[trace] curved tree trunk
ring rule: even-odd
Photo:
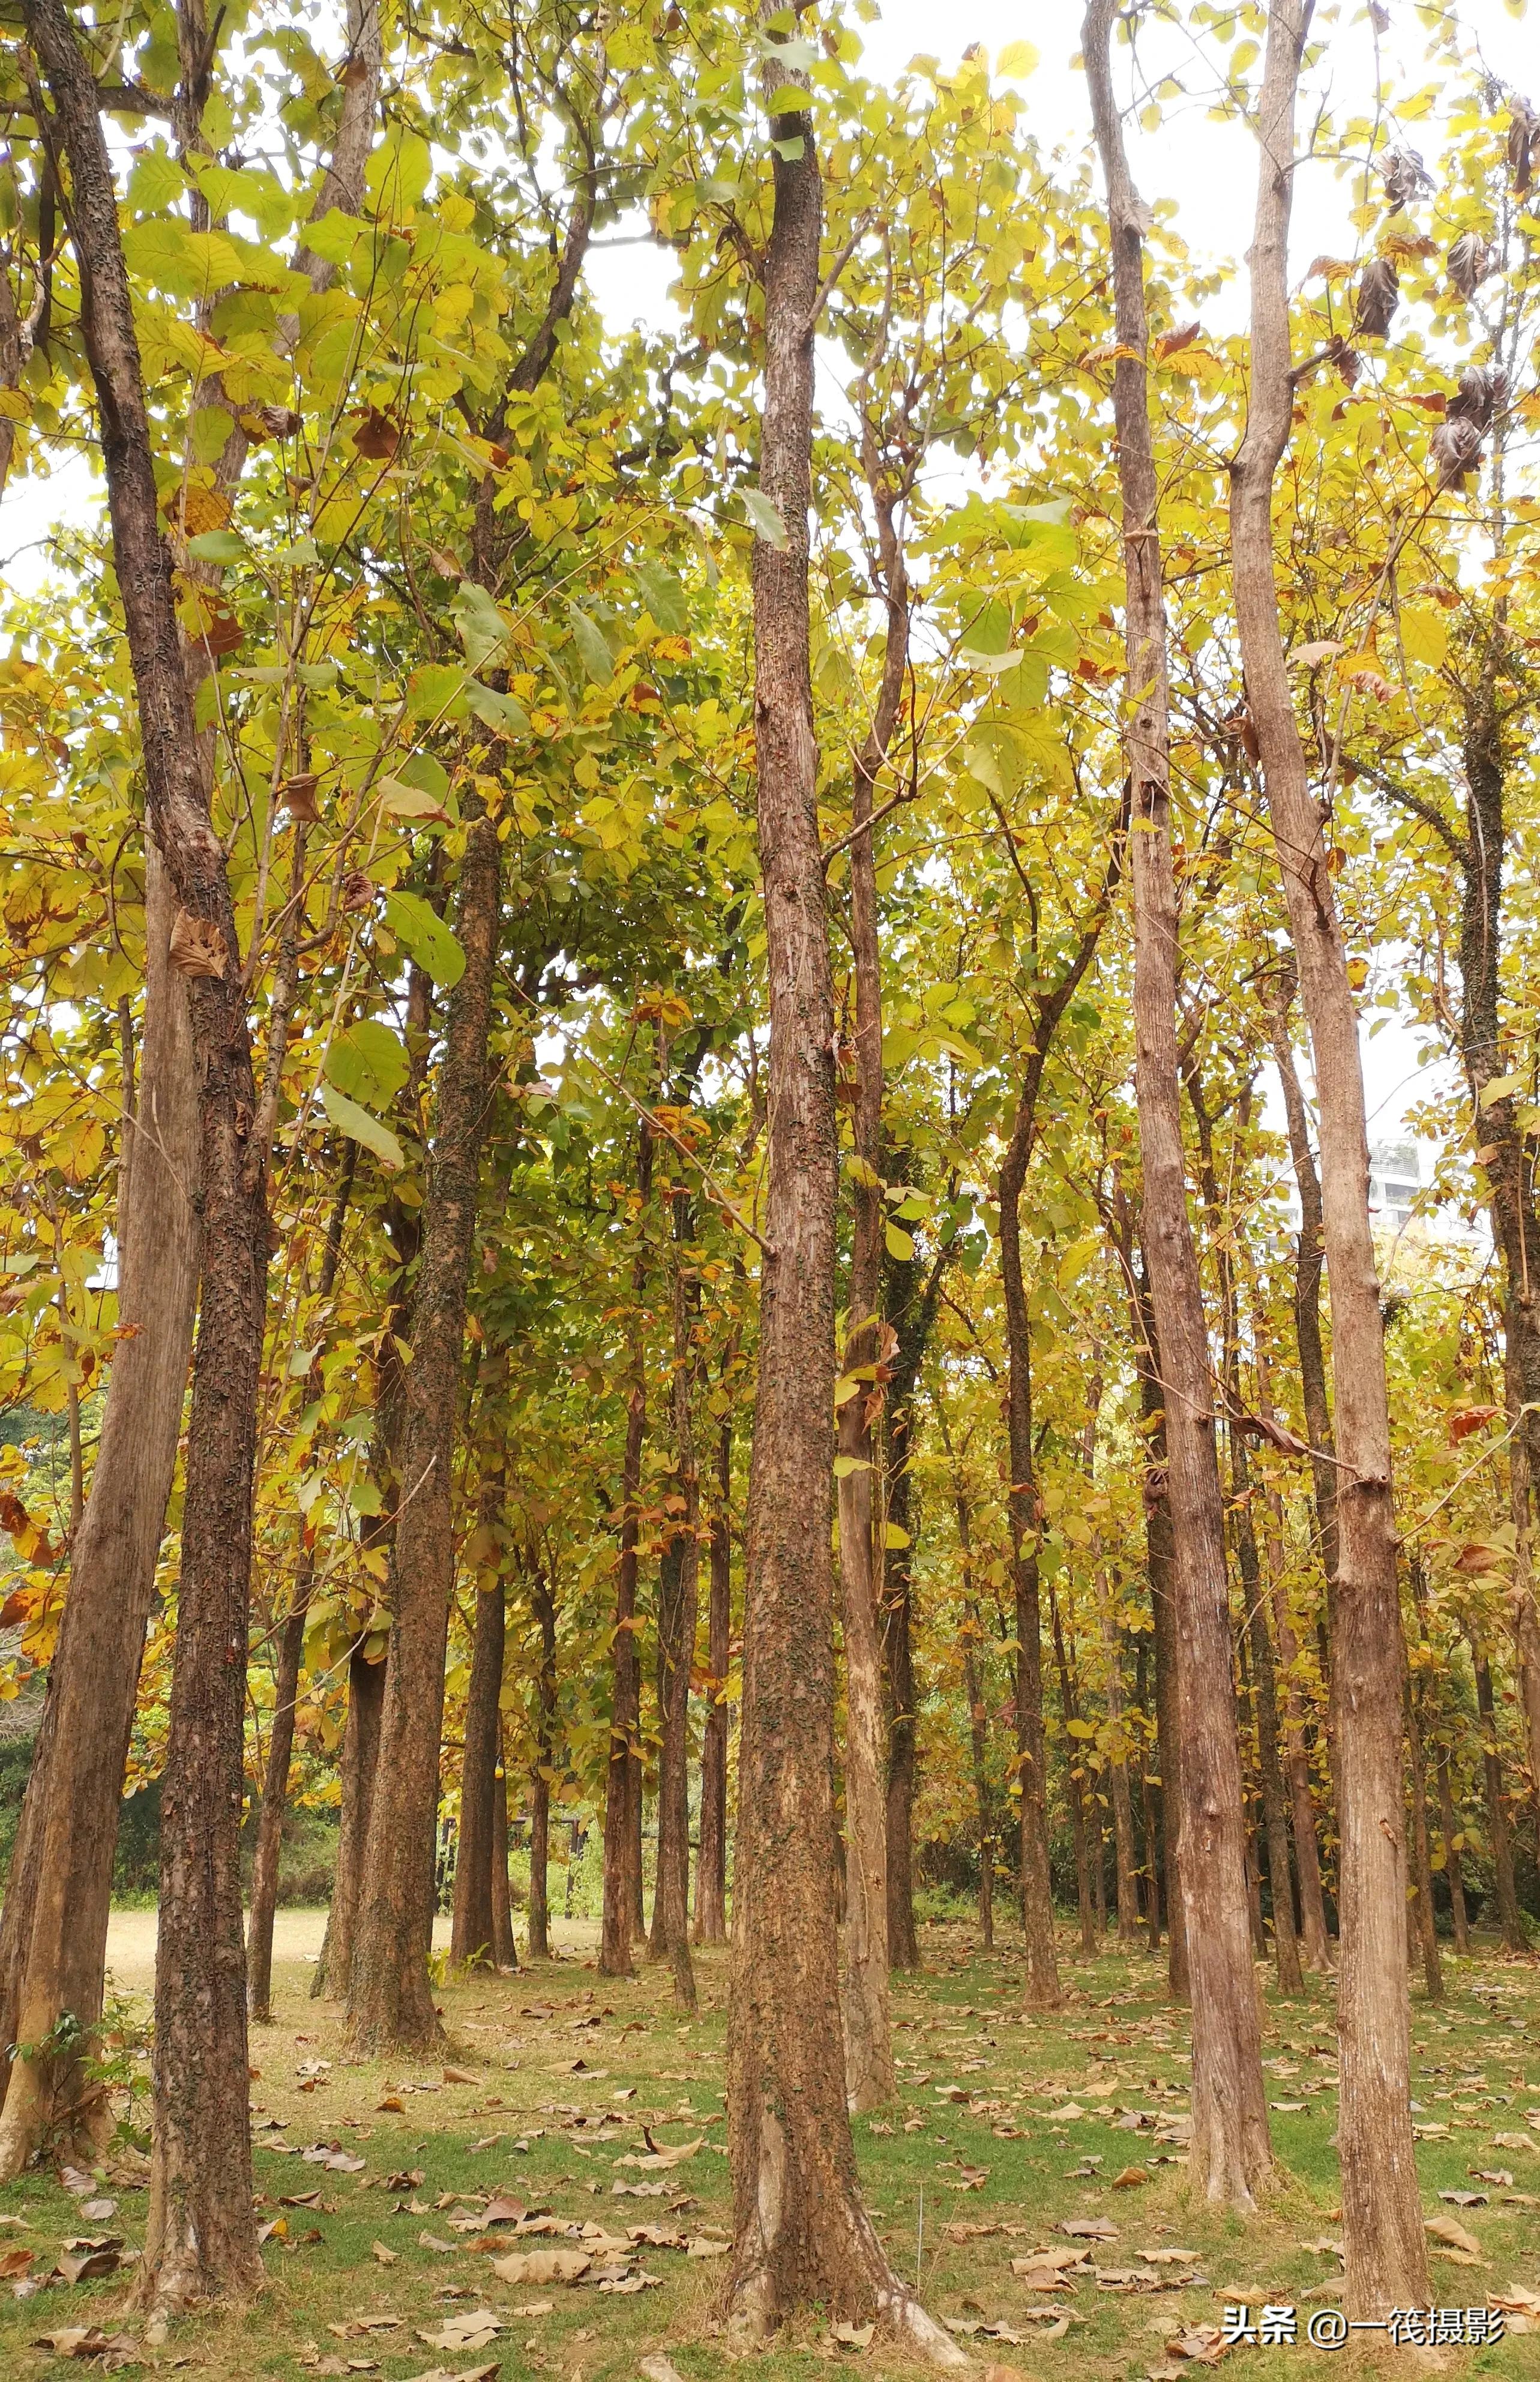
[[[1179,1866],[1193,2012],[1192,2178],[1204,2196],[1248,2213],[1272,2172],[1246,1890],[1241,1783],[1233,1695],[1223,1516],[1202,1291],[1186,1196],[1175,1021],[1179,926],[1171,850],[1166,634],[1155,470],[1148,419],[1142,207],[1130,180],[1107,58],[1113,0],[1093,0],[1084,22],[1083,49],[1108,197],[1118,349],[1113,388],[1123,523],[1130,706],[1124,735],[1131,792],[1136,1087],[1143,1179],[1144,1242],[1159,1348],[1181,1656],[1180,1717],[1182,1808]]]
[[[784,526],[784,546],[757,541],[753,552],[756,772],[771,1013],[767,1240],[761,1278],[760,1352],[749,1508],[737,1897],[743,1925],[734,1956],[728,2052],[728,2121],[735,2232],[727,2295],[734,2328],[762,2338],[793,2309],[817,2302],[837,2318],[884,2317],[951,2366],[965,2359],[895,2277],[861,2201],[845,2093],[835,1900],[833,1566],[831,1557],[837,1173],[832,999],[809,665],[808,559],[814,328],[822,208],[811,111],[797,102],[801,72],[776,60],[764,8],[767,94],[775,104],[774,209],[764,264],[765,374],[759,483]]]
[[[1406,1863],[1401,1727],[1404,1654],[1399,1598],[1383,1322],[1367,1202],[1368,1160],[1359,1035],[1318,801],[1312,791],[1285,665],[1273,562],[1273,481],[1289,439],[1295,388],[1289,341],[1287,248],[1295,150],[1294,108],[1310,0],[1275,0],[1270,9],[1258,126],[1261,159],[1253,248],[1251,372],[1246,433],[1232,468],[1231,539],[1236,613],[1251,718],[1255,731],[1313,1050],[1320,1121],[1325,1252],[1331,1294],[1335,1425],[1341,1465],[1338,1492],[1338,1574],[1332,1647],[1341,1838],[1340,2119],[1338,2132],[1349,2312],[1361,2320],[1426,2302],[1427,2261],[1410,2115],[1410,2026],[1405,1952]]]

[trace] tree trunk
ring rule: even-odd
[[[994,1948],[993,1898],[995,1846],[988,1764],[988,1719],[980,1668],[980,1651],[984,1639],[973,1578],[971,1513],[967,1495],[959,1476],[954,1499],[964,1599],[963,1653],[963,1684],[969,1710],[979,1872],[979,1920],[983,1951],[989,1954]]]
[[[322,1951],[311,1994],[346,2000],[348,1989],[364,1855],[373,1804],[386,1676],[385,1661],[366,1661],[361,1639],[349,1654],[347,1715],[342,1747],[340,1819],[334,1887]]]
[[[1084,1741],[1069,1736],[1069,1725],[1080,1717],[1073,1667],[1069,1660],[1059,1605],[1054,1590],[1050,1587],[1051,1629],[1059,1682],[1061,1711],[1070,1749],[1067,1758],[1066,1777],[1077,1886],[1077,1911],[1082,1952],[1089,1958],[1099,1949],[1085,1805]]]
[[[1468,1958],[1470,1950],[1469,1922],[1463,1890],[1460,1838],[1463,1833],[1457,1817],[1452,1795],[1450,1757],[1446,1748],[1439,1752],[1437,1766],[1440,1820],[1446,1876],[1450,1893],[1452,1930],[1457,1957]]]
[[[508,1868],[509,1840],[507,1774],[501,1722],[499,1715],[498,1751],[493,1784],[492,1812],[492,1872],[491,1892],[494,1966],[503,1971],[516,1971],[519,1965],[513,1927]]]
[[[1046,2010],[1058,2007],[1061,1997],[1055,1943],[1047,1820],[1046,1751],[1043,1713],[1038,1511],[1034,1477],[1031,1360],[1031,1328],[1021,1256],[1020,1204],[1035,1123],[1035,1102],[1022,1101],[999,1178],[1000,1253],[1005,1301],[1008,1361],[1008,1429],[1010,1478],[1007,1501],[1012,1552],[1017,1646],[1016,1710],[1021,1836],[1021,1876],[1026,1959],[1025,1997],[1028,2008]]]
[[[1121,1650],[1113,1606],[1115,1590],[1105,1574],[1102,1581],[1103,1640],[1107,1670],[1107,1716],[1112,1741],[1108,1753],[1109,1789],[1113,1814],[1117,1906],[1117,1933],[1119,1943],[1130,1946],[1138,1940],[1139,1923],[1137,1872],[1132,1807],[1124,1742],[1124,1685],[1121,1670]]]
[[[1166,632],[1157,515],[1158,491],[1147,410],[1142,208],[1130,180],[1107,58],[1113,0],[1091,0],[1082,39],[1107,190],[1119,355],[1113,378],[1118,466],[1123,501],[1129,704],[1124,733],[1131,790],[1136,1090],[1143,1174],[1144,1240],[1160,1356],[1178,1628],[1181,1639],[1179,1869],[1193,2013],[1192,2180],[1204,2197],[1249,2214],[1272,2171],[1246,1893],[1241,1782],[1234,1709],[1222,1507],[1202,1293],[1186,1197],[1175,1025],[1179,917],[1171,854]]]
[[[1149,1774],[1147,1754],[1142,1751],[1141,1763],[1142,1811],[1144,1838],[1144,1869],[1146,1886],[1144,1915],[1150,1953],[1158,1951],[1162,1932],[1157,1827],[1154,1785]],[[1151,1649],[1149,1639],[1140,1638],[1136,1660],[1135,1697],[1147,1728],[1148,1723],[1148,1662]]]
[[[1269,1484],[1265,1490],[1267,1523],[1265,1543],[1274,1623],[1277,1638],[1278,1659],[1283,1667],[1284,1758],[1289,1788],[1300,1896],[1302,1956],[1306,1966],[1321,1973],[1330,1969],[1330,1955],[1309,1760],[1296,1673],[1299,1647],[1288,1609],[1282,1502],[1276,1489]],[[1265,1420],[1273,1419],[1265,1364],[1259,1351],[1257,1361],[1257,1409]]]
[[[469,1271],[478,1214],[480,1163],[488,1102],[488,1038],[500,913],[500,850],[494,821],[481,816],[468,824],[455,923],[467,964],[449,999],[446,1045],[440,1066],[412,1324],[412,1361],[407,1371],[401,1497],[397,1513],[390,1582],[391,1639],[377,1771],[348,1995],[348,2037],[359,2049],[430,2048],[440,2035],[429,1969],[435,1896],[435,1846],[448,1609],[454,1561],[451,1473]]]
[[[1331,1294],[1336,1433],[1341,1465],[1338,1493],[1338,1575],[1332,1649],[1341,1840],[1340,2117],[1338,2133],[1349,2310],[1362,2321],[1427,2299],[1427,2260],[1412,2136],[1401,1734],[1404,1656],[1399,1600],[1383,1328],[1367,1201],[1368,1157],[1358,1027],[1319,805],[1312,792],[1285,665],[1274,573],[1272,487],[1289,434],[1295,386],[1289,343],[1286,250],[1295,156],[1294,111],[1309,0],[1273,0],[1257,127],[1262,154],[1253,248],[1251,372],[1246,433],[1232,468],[1231,540],[1236,613],[1251,720],[1255,731],[1313,1049],[1320,1122],[1325,1252]]]
[[[315,1569],[312,1526],[302,1524],[293,1599],[284,1627],[275,1680],[275,1701],[255,1847],[247,1934],[248,2011],[253,2023],[270,2023],[273,1936],[300,1666]],[[324,1308],[332,1298],[341,1253],[342,1236],[351,1193],[358,1145],[348,1140],[342,1161],[342,1176],[329,1219],[317,1291]]]
[[[0,1922],[0,2041],[41,2044],[67,2009],[89,2030],[100,2020],[117,1818],[157,1557],[176,1463],[191,1344],[198,1267],[198,1126],[187,993],[166,953],[177,900],[153,843],[147,846],[145,1027],[135,1121],[127,1135],[131,1189],[120,1202],[118,1316],[123,1331],[112,1364],[91,1492],[71,1552],[70,1578],[39,1738],[29,1774]],[[62,2131],[67,2151],[77,2130],[70,2118],[85,2083],[76,2057],[16,2058],[0,2125],[0,2179],[21,2173],[43,2140]],[[82,2110],[85,2137],[95,2121]]]
[[[639,1566],[639,1504],[646,1414],[645,1355],[639,1313],[635,1330],[623,1460],[612,1662],[612,1720],[606,1775],[603,1848],[603,1909],[599,1971],[604,1975],[632,1974],[631,1946],[640,1897],[640,1665],[636,1638],[636,1603]],[[654,1135],[645,1118],[640,1124],[638,1149],[638,1230],[643,1231],[651,1190]],[[645,1246],[639,1248],[633,1270],[633,1299],[640,1311],[646,1283],[647,1262]]]
[[[1487,1820],[1499,1927],[1505,1952],[1522,1953],[1528,1948],[1517,1901],[1509,1827],[1503,1798],[1500,1739],[1488,1661],[1473,1642]]]
[[[896,2089],[889,2001],[888,1894],[881,1654],[877,1609],[878,1558],[873,1532],[880,1515],[874,1427],[884,1402],[875,1369],[884,1355],[881,1305],[886,1214],[881,1176],[883,1087],[881,973],[873,814],[876,782],[898,720],[908,662],[907,581],[896,528],[894,494],[880,466],[870,428],[863,423],[863,454],[876,521],[886,623],[883,671],[869,732],[856,756],[849,868],[855,1009],[851,1188],[853,1228],[847,1299],[848,1325],[837,1419],[838,1450],[848,1467],[837,1482],[841,1610],[846,1676],[845,1804],[848,1850],[842,2005],[849,2106],[862,2111],[886,2103]]]
[[[832,1000],[809,666],[808,560],[813,354],[822,204],[811,111],[795,102],[801,71],[782,64],[767,38],[766,84],[775,107],[774,210],[764,267],[765,374],[759,485],[783,524],[784,544],[756,540],[752,560],[759,841],[770,984],[769,1135],[758,1378],[749,1505],[738,1876],[743,1931],[734,1958],[728,2050],[728,2115],[735,2239],[727,2295],[735,2330],[763,2338],[791,2310],[816,2302],[836,2318],[882,2317],[953,2367],[966,2360],[895,2278],[861,2201],[845,2093],[835,1901],[832,1438],[837,1182]]]
[[[885,1814],[887,1863],[887,1940],[890,1969],[913,1971],[921,1966],[913,1902],[913,1808],[917,1779],[917,1747],[912,1637],[912,1571],[908,1560],[894,1560],[890,1553],[885,1564],[882,1635],[888,1750]],[[891,1484],[887,1517],[902,1527],[909,1504],[907,1481]]]
[[[1191,1999],[1185,1911],[1179,1879],[1180,1768],[1179,1651],[1174,1590],[1175,1557],[1167,1485],[1164,1407],[1153,1318],[1146,1295],[1130,1285],[1141,1335],[1135,1350],[1147,1453],[1143,1495],[1145,1515],[1146,1561],[1151,1587],[1156,1732],[1161,1785],[1161,1816],[1167,1941],[1167,1985],[1172,1998],[1181,2003]]]
[[[1259,1768],[1272,1898],[1275,1947],[1280,1993],[1289,1996],[1302,1995],[1304,1990],[1294,1908],[1286,1798],[1281,1766],[1274,1651],[1248,1510],[1241,1507],[1241,1538],[1242,1589],[1247,1605],[1254,1676]],[[1238,1438],[1235,1455],[1241,1455]]]
[[[1435,2003],[1443,1999],[1443,1985],[1433,1905],[1431,1860],[1426,1809],[1426,1772],[1415,1690],[1409,1677],[1406,1706],[1406,1727],[1410,1764],[1415,1894],[1413,1918],[1423,1963],[1427,1998]]]
[[[731,1506],[732,1427],[730,1418],[722,1421],[717,1437],[716,1493],[710,1520],[709,1560],[708,1657],[709,1680],[702,1750],[700,1838],[693,1932],[697,1942],[718,1945],[726,1940],[727,1805],[729,1712],[727,1690],[730,1662],[731,1597]]]
[[[1272,1044],[1283,1094],[1291,1160],[1301,1209],[1301,1227],[1296,1245],[1294,1318],[1302,1405],[1310,1446],[1320,1555],[1329,1595],[1335,1586],[1338,1568],[1337,1480],[1320,1316],[1320,1302],[1325,1245],[1321,1186],[1310,1141],[1306,1111],[1296,1067],[1289,1022],[1297,974],[1291,963],[1273,979]]]
[[[658,1849],[653,1952],[671,1960],[677,2007],[693,2014],[698,2002],[690,1947],[689,1701],[698,1627],[700,1514],[699,1467],[695,1446],[693,1407],[699,1357],[695,1335],[699,1307],[699,1277],[687,1271],[685,1253],[694,1227],[689,1194],[676,1187],[671,1199],[673,1236],[672,1298],[674,1360],[671,1403],[677,1483],[684,1508],[675,1523],[669,1595],[666,1601],[660,1574],[658,1643],[661,1734]]]
[[[26,12],[27,30],[47,76],[73,180],[70,227],[81,278],[81,332],[98,399],[114,550],[140,718],[149,820],[188,927],[215,957],[218,972],[195,978],[189,997],[193,1062],[198,1089],[202,1301],[193,1377],[173,1682],[163,1799],[160,1927],[153,2076],[154,2127],[150,2211],[140,2292],[158,2328],[171,2308],[254,2288],[261,2275],[251,2202],[244,1957],[239,1868],[245,1661],[251,1584],[251,1504],[267,1239],[265,1150],[251,1138],[257,1103],[238,936],[224,850],[210,820],[175,611],[171,555],[161,533],[150,431],[113,174],[98,112],[97,90],[60,0],[34,0]]]
[[[506,1791],[500,1776],[500,1709],[506,1636],[506,1583],[497,1530],[504,1503],[504,1479],[500,1465],[489,1461],[482,1489],[473,1646],[464,1725],[459,1824],[449,1957],[462,1966],[495,1961],[495,1925],[494,1914],[495,1800]]]
[[[544,1568],[537,1564],[531,1576],[531,1599],[540,1633],[541,1654],[537,1686],[536,1757],[532,1771],[528,1920],[528,1958],[544,1960],[550,1958],[548,1886],[550,1789],[554,1750],[557,1684],[556,1668],[556,1621],[555,1597]]]

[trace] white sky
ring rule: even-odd
[[[994,57],[1010,42],[1025,38],[1041,53],[1038,68],[1021,85],[1029,122],[1045,151],[1084,152],[1092,138],[1083,77],[1070,62],[1078,47],[1081,11],[1075,0],[886,0],[880,20],[863,30],[865,71],[889,80],[919,52],[954,65],[967,46],[982,42]],[[1158,134],[1130,133],[1133,172],[1144,197],[1176,200],[1179,228],[1199,258],[1240,265],[1254,198],[1255,152],[1244,127],[1210,123],[1197,100],[1186,108],[1175,104]],[[98,498],[86,466],[73,460],[45,480],[14,481],[0,510],[0,570],[12,591],[31,592],[47,575],[44,542],[56,522],[80,516]],[[636,320],[663,330],[678,320],[666,294],[675,269],[671,257],[644,246],[602,251],[590,259],[589,282],[606,316],[617,329]],[[1461,0],[1471,53],[1533,98],[1540,100],[1540,15],[1516,21],[1503,0]],[[1296,180],[1292,251],[1296,275],[1316,253],[1351,253],[1348,187],[1326,164],[1303,166]],[[1406,1107],[1423,1094],[1415,1060],[1422,1037],[1392,1024],[1364,1047],[1372,1140],[1394,1137]],[[1342,116],[1367,112],[1375,79],[1367,10],[1355,0],[1343,0],[1339,25],[1316,24],[1328,51],[1318,73]],[[1429,80],[1423,33],[1412,0],[1388,0],[1393,24],[1379,44],[1382,69],[1393,92],[1414,92]],[[1245,296],[1241,277],[1213,306],[1216,328],[1239,319]],[[1181,74],[1190,56],[1169,32],[1147,63]],[[1431,155],[1438,145],[1436,125],[1424,121],[1406,128],[1412,144]],[[1127,52],[1116,61],[1126,78]]]

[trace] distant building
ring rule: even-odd
[[[1374,1146],[1370,1154],[1369,1206],[1372,1218],[1380,1228],[1399,1233],[1413,1222],[1416,1201],[1423,1189],[1420,1147],[1413,1141]]]

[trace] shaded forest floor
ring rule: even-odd
[[[19,2301],[0,2284],[0,2375],[86,2372],[36,2343],[42,2335],[91,2325],[122,2338],[123,2370],[233,2377],[544,2376],[604,2382],[664,2353],[689,2382],[727,2370],[715,2317],[729,2213],[723,2099],[726,1957],[700,1958],[701,2017],[682,2023],[663,1973],[603,1982],[575,1942],[556,1962],[443,1989],[447,2051],[435,2062],[347,2063],[335,2006],[310,2000],[306,1914],[281,1914],[274,2026],[252,2031],[254,2164],[268,2241],[266,2291],[243,2315],[180,2326],[160,2351],[144,2351],[118,2274],[50,2285]],[[1302,2344],[1309,2314],[1339,2302],[1332,1988],[1317,1981],[1302,2004],[1267,1998],[1265,2051],[1276,2146],[1286,2172],[1265,2214],[1249,2229],[1189,2203],[1179,2139],[1188,2088],[1186,2018],[1164,2001],[1164,1967],[1137,1953],[1065,1964],[1070,1999],[1052,2020],[1022,2020],[1016,1947],[984,1958],[960,1930],[924,1930],[925,1973],[894,1980],[901,2092],[895,2109],[856,2121],[861,2171],[893,2258],[978,2358],[1043,2382],[1199,2373],[1167,2346],[1219,2322],[1227,2302],[1294,2303],[1302,2345],[1230,2351],[1226,2374],[1273,2378],[1361,2364]],[[1540,1961],[1449,1961],[1448,2002],[1434,2008],[1414,1986],[1417,2115],[1426,2215],[1467,2229],[1476,2251],[1435,2250],[1435,2298],[1459,2307],[1540,2288]],[[0,2192],[0,2273],[31,2251],[31,2274],[46,2276],[71,2240],[143,2241],[144,2162],[118,2153],[90,2180],[30,2178]],[[874,2381],[911,2371],[890,2343],[848,2344],[811,2319],[752,2365],[772,2382],[837,2363]],[[1540,2316],[1529,2335],[1443,2355],[1446,2371],[1540,2379]],[[120,1983],[141,1988],[151,1925],[114,1934]],[[1057,2290],[1038,2248],[1090,2259]],[[561,2281],[554,2265],[589,2261],[581,2278]],[[509,2256],[541,2263],[498,2273]]]

